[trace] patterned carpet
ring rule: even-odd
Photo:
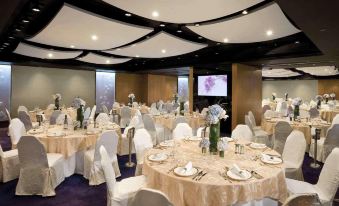
[[[58,206],[62,205],[73,206],[106,206],[106,185],[102,184],[98,186],[89,186],[87,180],[80,175],[74,175],[65,179],[64,182],[56,188],[56,196],[53,197],[43,198],[39,196],[15,196],[15,188],[18,180],[14,180],[7,183],[0,183],[0,205],[17,206]],[[316,170],[309,167],[312,160],[306,154],[303,165],[303,169],[305,181],[312,183],[316,183],[321,169]],[[122,176],[118,180],[128,177],[133,176],[135,168],[127,168],[123,165],[128,161],[127,156],[119,156],[118,159]],[[7,134],[7,129],[0,128],[0,143],[4,150],[10,149],[10,140]],[[335,202],[333,206],[339,206],[339,203]],[[336,197],[339,198],[339,194],[338,191]],[[133,160],[135,163],[135,156],[133,156]]]

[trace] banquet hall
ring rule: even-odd
[[[0,8],[0,205],[19,206],[265,206],[339,206],[339,32],[338,1],[274,0],[44,0],[1,0]]]

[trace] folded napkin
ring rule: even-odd
[[[191,161],[190,161],[184,166],[185,170],[185,173],[187,173],[191,171],[193,167],[193,165]]]
[[[271,162],[276,163],[280,162],[280,158],[278,157],[273,156],[266,154],[263,153],[261,154],[263,159],[266,161],[267,161]]]
[[[154,159],[163,159],[165,155],[164,153],[156,153],[158,154],[154,154]]]
[[[242,178],[246,178],[245,177],[242,173],[242,171],[238,166],[237,164],[233,164],[233,165],[230,169],[231,172],[236,175]]]

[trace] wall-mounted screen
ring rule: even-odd
[[[198,95],[201,96],[227,96],[227,75],[212,75],[208,76],[198,76]]]

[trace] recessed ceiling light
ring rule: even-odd
[[[196,23],[195,25],[196,27],[200,26],[200,24]]]
[[[220,45],[222,43],[218,42],[217,45]]]
[[[27,23],[30,21],[25,19],[23,20],[22,21],[22,22]]]
[[[271,30],[267,30],[266,33],[267,36],[269,36],[273,35],[273,31]]]
[[[99,38],[95,35],[92,35],[91,38],[94,42],[95,41]]]
[[[131,47],[135,47],[136,45],[137,44],[132,44]]]
[[[70,48],[75,48],[75,46],[74,45],[70,45]]]
[[[200,36],[197,38],[201,39],[204,38]]]
[[[166,53],[166,50],[164,49],[161,50],[162,53]]]
[[[14,29],[19,32],[22,30],[20,29]]]
[[[299,41],[295,41],[295,44],[299,44],[300,42]]]
[[[160,24],[160,27],[165,27],[165,24]]]
[[[199,55],[195,55],[195,57],[199,57]]]
[[[158,17],[159,15],[158,11],[153,11],[152,14],[153,17]]]
[[[14,37],[13,36],[9,36],[10,39],[14,39]]]
[[[53,56],[53,54],[52,53],[48,53],[47,57],[48,56],[50,58],[54,57]]]
[[[5,42],[4,45],[9,45],[9,43],[7,42]]]
[[[247,10],[245,10],[241,13],[244,15],[248,14]]]
[[[109,64],[110,62],[110,60],[106,60],[106,63]]]
[[[217,52],[214,54],[218,55],[220,53]]]
[[[179,30],[176,31],[179,33],[181,33],[183,31],[179,29]]]
[[[115,49],[119,51],[122,49],[120,48]]]
[[[39,12],[41,10],[37,8],[33,8],[32,10],[36,12]]]
[[[228,38],[224,38],[223,41],[225,43],[229,42]]]
[[[125,16],[129,17],[133,15],[129,13],[125,13]]]
[[[136,55],[137,58],[141,56],[137,55]]]

